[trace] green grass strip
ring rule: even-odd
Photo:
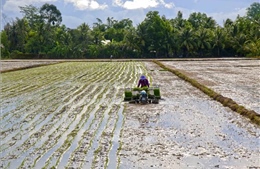
[[[153,62],[160,66],[162,68],[171,72],[180,78],[184,80],[200,90],[209,96],[213,99],[221,103],[223,106],[228,107],[232,110],[248,118],[254,123],[260,126],[260,115],[258,114],[253,110],[249,110],[242,106],[238,104],[230,98],[222,96],[222,95],[203,85],[196,81],[196,80],[189,77],[177,70],[166,67],[165,65],[160,62],[156,60],[153,60]]]

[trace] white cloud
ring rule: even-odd
[[[77,9],[82,10],[89,9],[93,10],[100,9],[104,9],[108,7],[106,4],[99,4],[97,1],[93,0],[63,0],[66,2],[72,3]]]
[[[16,11],[20,11],[19,6],[24,6],[32,4],[44,3],[48,3],[58,1],[56,0],[7,0],[5,4],[3,6],[3,11],[6,11],[4,12],[8,11],[12,12]]]
[[[134,0],[132,1],[126,1],[123,6],[124,8],[129,9],[134,9],[145,8],[149,8],[156,7],[160,4],[155,0]]]
[[[171,8],[175,7],[174,3],[170,2],[172,3],[165,3],[164,0],[160,0],[160,3],[165,7],[170,9]]]
[[[239,8],[241,9],[237,9],[234,11],[227,13],[222,12],[218,13],[210,13],[206,15],[213,17],[219,25],[223,25],[223,22],[227,19],[229,18],[230,19],[234,21],[237,17],[238,15],[241,16],[245,16],[246,12],[246,8]]]
[[[160,6],[158,5],[162,5],[167,8],[171,8],[175,6],[174,5],[173,3],[165,3],[164,0],[136,0],[130,1],[128,0],[124,2],[121,1],[123,0],[114,0],[113,3],[113,5],[123,7],[123,8],[132,10],[133,9],[139,9],[144,8],[142,9],[150,8],[154,8]]]

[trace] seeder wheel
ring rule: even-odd
[[[155,99],[151,102],[154,104],[158,104],[159,102],[159,100],[157,99]]]

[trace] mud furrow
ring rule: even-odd
[[[21,95],[21,94],[26,95],[24,94],[30,93],[40,88],[41,87],[50,85],[54,85],[44,79],[40,81],[37,81],[37,79],[32,79],[32,81],[39,82],[37,83],[42,82],[42,84],[38,85],[34,83],[29,83],[24,85],[20,85],[16,87],[14,85],[11,89],[7,90],[10,92],[4,92],[7,94],[3,96],[6,98],[15,97]],[[53,79],[54,78],[50,78],[55,82],[60,79],[59,75],[57,78],[57,76]],[[46,74],[46,78],[47,80],[47,76]],[[50,77],[52,76],[48,76],[48,78]]]
[[[85,168],[92,168],[95,163],[95,161],[98,155],[100,148],[101,135],[104,133],[106,128],[111,127],[109,126],[108,126],[110,121],[112,117],[110,113],[112,111],[111,108],[107,108],[104,113],[102,120],[99,125],[99,126],[94,135],[96,137],[92,137],[92,139],[88,149],[86,157],[83,159],[86,159],[87,163],[82,167]],[[109,107],[113,104],[111,104],[107,106],[109,106]],[[111,103],[113,103],[112,101]]]
[[[59,101],[59,99],[55,98],[51,100],[48,101],[50,102],[46,102],[44,103],[50,105],[50,107],[48,109],[47,107],[45,108],[39,107],[41,108],[34,110],[36,111],[31,110],[31,114],[30,112],[25,112],[29,114],[28,115],[18,123],[14,124],[12,127],[12,133],[7,135],[9,136],[5,138],[6,140],[11,139],[10,141],[13,142],[15,139],[15,141],[20,140],[19,136],[28,134],[34,130],[37,130],[41,128],[46,122],[50,122],[49,121],[48,119],[53,115],[49,115],[55,112],[51,107],[56,107],[54,106],[58,104],[61,102],[54,102],[56,101],[54,100]],[[17,121],[19,121],[18,118]],[[15,127],[16,129],[16,130],[14,129]],[[17,137],[18,134],[18,139]]]
[[[19,90],[15,90],[17,87],[17,89],[22,88],[22,86],[28,87],[28,85],[35,85],[39,87],[42,86],[51,85],[55,84],[57,80],[64,79],[62,80],[72,77],[71,74],[69,77],[68,75],[71,69],[70,67],[67,71],[69,72],[64,72],[61,74],[52,72],[61,72],[57,70],[60,69],[64,69],[65,66],[60,65],[58,68],[54,68],[57,66],[51,65],[50,67],[49,65],[47,70],[42,68],[38,68],[32,71],[40,71],[40,73],[35,73],[27,71],[29,70],[24,70],[23,73],[25,74],[17,74],[20,75],[15,78],[18,80],[18,78],[20,83],[14,83],[13,85],[9,83],[8,79],[4,78],[3,81],[3,82],[7,81],[6,84],[9,84],[9,88],[5,90],[10,91],[15,91],[13,92],[17,95],[20,93]],[[73,69],[73,72],[77,72],[77,69]],[[31,73],[29,77],[28,75],[27,72]],[[35,83],[30,83],[32,81]],[[65,74],[66,76],[63,75]]]
[[[97,140],[101,137],[100,136],[104,130],[106,126],[105,126],[107,122],[107,114],[105,114],[105,118],[104,119],[106,120],[103,120],[99,132],[97,132],[96,137],[95,139],[94,137],[94,142],[91,148],[92,151],[88,151],[86,158],[87,161],[90,161],[86,163],[83,167],[84,168],[90,168],[94,167],[93,165],[95,164],[95,160],[101,147],[98,146],[100,145],[99,142],[101,141]],[[126,77],[127,76],[123,76],[123,73],[126,71],[121,71],[121,72],[118,76],[120,77],[118,78],[122,80],[118,82],[114,85],[116,86],[120,86],[120,83],[122,83]],[[117,96],[117,92],[115,92],[112,100],[116,99]],[[110,104],[114,104],[113,102]],[[91,159],[92,157],[94,158],[92,159]],[[92,156],[94,155],[94,157]]]
[[[59,102],[60,104],[61,99],[60,95],[63,94],[68,94],[73,90],[75,90],[75,88],[71,87],[70,88],[57,92],[59,91],[47,95],[40,100],[33,101],[33,100],[24,101],[24,103],[27,105],[23,107],[22,108],[15,111],[10,112],[8,116],[4,116],[6,117],[0,120],[3,121],[2,125],[2,131],[7,130],[5,129],[11,126],[9,125],[14,125],[17,123],[22,123],[20,122],[26,123],[30,121],[36,114],[39,115],[43,114],[46,109],[48,110],[50,107],[55,107]],[[51,97],[54,93],[57,96],[55,97]],[[8,122],[8,124],[5,124],[5,122]],[[34,106],[37,105],[37,107]]]
[[[37,105],[37,101],[35,104]],[[62,91],[61,90],[61,92],[62,92]],[[57,94],[57,93],[56,92],[56,94]],[[58,97],[59,97],[59,96],[58,95]],[[41,97],[41,99],[42,99],[42,98]],[[24,110],[23,109],[23,111],[24,111]],[[5,121],[6,121],[6,120],[5,119]]]
[[[112,146],[107,144],[101,144],[102,142],[103,137],[100,137],[98,134],[99,141],[99,145],[94,146],[92,153],[89,154],[86,159],[89,161],[90,160],[89,164],[88,161],[83,167],[84,168],[100,168],[107,167],[107,164],[109,160],[108,154],[110,150],[107,148]],[[116,157],[116,152],[117,152],[118,145],[115,145],[116,149],[112,149],[110,153],[110,156],[114,155],[113,157],[109,157],[111,158]],[[112,142],[112,137],[111,137],[106,141],[109,142],[111,144],[113,143],[114,144],[118,143],[119,144],[118,142]],[[116,120],[113,126],[107,126],[107,128],[111,127],[113,128],[119,122],[117,121]],[[122,128],[118,129],[116,131],[118,134]],[[118,121],[118,119],[122,120],[122,113],[120,117],[121,118],[116,118]],[[113,138],[118,141],[119,138],[117,137]],[[126,81],[122,79],[122,83],[124,83]],[[112,132],[111,136],[113,136],[114,133]],[[110,165],[113,165],[113,162],[111,162]],[[95,156],[92,158],[93,154]],[[103,143],[105,142],[104,140]],[[120,123],[122,123],[121,121]],[[103,132],[105,132],[104,130]],[[113,154],[114,152],[115,154]],[[92,159],[92,163],[91,161]],[[105,150],[107,151],[104,151]]]
[[[109,150],[108,155],[105,161],[105,168],[117,168],[119,161],[117,155],[117,154],[120,150],[120,134],[123,124],[124,117],[123,113],[124,107],[121,105],[119,110],[117,112],[116,122],[112,134],[113,137],[111,141],[110,142],[110,146]]]
[[[99,103],[97,106],[95,103],[95,107],[94,110],[92,110],[93,115],[94,114],[98,111],[104,108],[101,107],[100,109],[101,104],[103,103],[104,97],[104,96],[105,95],[101,94],[99,95],[101,96],[103,95],[102,99],[101,97]],[[63,145],[63,147],[60,147],[60,150],[56,150],[56,152],[62,155],[63,155],[63,153],[67,150],[68,146],[65,145],[67,144]],[[54,158],[53,158],[51,163],[50,161],[50,166],[55,166],[59,163],[59,159],[61,159],[61,157],[60,155],[58,159]],[[71,143],[73,141],[74,137],[73,138],[69,138],[69,142]],[[98,99],[99,101],[98,96],[99,96],[98,94],[97,99],[95,99],[98,104]],[[80,127],[78,127],[77,131],[78,131]],[[101,91],[102,94],[103,92],[105,91]],[[90,117],[92,116],[90,113]]]
[[[111,94],[108,95],[111,95],[112,94],[114,98],[116,95],[112,90]],[[122,71],[116,71],[119,72],[124,72]],[[117,76],[115,76],[116,78],[117,80]],[[114,100],[114,99],[115,98],[111,99]],[[95,142],[94,141],[94,143],[95,143]]]
[[[45,112],[41,113],[43,114],[41,117],[42,120],[41,121],[37,121],[38,125],[39,124],[44,120],[46,121],[46,117],[48,116],[48,118],[52,117],[47,115],[51,114],[50,113],[54,112],[55,114],[55,111],[46,111],[46,114]],[[59,99],[56,99],[58,102],[54,102],[54,104],[58,105],[59,104]],[[47,103],[44,103],[48,105],[48,101]],[[31,111],[34,113],[35,113],[35,111]],[[33,128],[30,127],[32,131]],[[42,109],[41,105],[40,108],[41,109]],[[30,112],[29,115],[30,116],[31,116]],[[65,94],[67,93],[62,92]],[[36,108],[32,109],[33,110]],[[32,122],[31,120],[30,122]],[[51,107],[51,104],[50,105]],[[37,111],[36,112],[37,114]]]
[[[117,166],[120,160],[118,154],[120,152],[121,142],[119,138],[124,121],[124,116],[121,110],[123,106],[119,106],[123,100],[124,86],[134,87],[140,75],[144,74],[149,77],[141,62],[126,63],[102,62],[82,63],[65,63],[50,66],[45,70],[39,68],[14,72],[5,74],[4,89],[4,95],[7,99],[2,102],[6,106],[4,114],[1,115],[2,127],[6,130],[13,128],[12,132],[7,132],[1,136],[4,141],[0,150],[2,156],[0,158],[2,166],[0,168],[49,168],[54,167],[58,168],[79,167],[89,166],[93,168]],[[38,81],[34,84],[29,84],[33,81]],[[23,103],[19,100],[25,98]],[[11,90],[12,95],[8,96]],[[16,100],[17,104],[12,103]],[[15,80],[20,83],[14,83]],[[9,149],[3,150],[4,147]],[[102,152],[102,156],[98,155]]]
[[[50,140],[60,139],[61,138],[61,134],[64,134],[67,130],[67,124],[70,124],[70,120],[71,121],[75,120],[75,118],[78,110],[79,112],[82,107],[83,101],[77,103],[77,104],[72,101],[71,100],[71,104],[74,104],[69,108],[68,104],[66,107],[68,107],[66,109],[62,109],[61,112],[57,112],[55,117],[55,119],[52,119],[42,124],[46,124],[48,122],[50,130],[43,134],[45,135],[44,138],[41,138],[42,141],[37,143],[29,150],[26,152],[32,152],[32,154],[34,157],[28,158],[26,159],[33,160],[36,156],[33,154],[39,154],[36,152],[40,146],[40,150],[46,146],[48,147],[52,147],[52,144],[50,143],[54,143]],[[99,90],[97,87],[90,86],[90,93],[91,91],[95,92]],[[71,112],[68,114],[62,115],[63,113],[67,113],[65,112]],[[78,95],[77,96],[72,99],[75,100],[76,100]],[[45,143],[44,146],[40,145],[44,142]],[[54,142],[57,144],[58,144],[58,142]],[[63,116],[67,115],[66,116],[66,117]]]
[[[99,140],[99,146],[96,150],[94,159],[92,162],[92,167],[95,168],[103,168],[107,165],[107,161],[108,151],[111,144],[111,139],[113,135],[113,129],[115,125],[117,120],[116,116],[116,112],[118,111],[119,106],[116,105],[115,104],[109,113],[109,117],[106,127],[103,131],[101,136]],[[98,151],[99,150],[101,151]]]
[[[78,152],[76,154],[78,155],[84,151],[81,151],[79,152],[75,151],[76,152]],[[115,92],[114,95],[115,97]],[[86,144],[85,142],[84,144]],[[119,72],[120,72],[120,71],[119,70]],[[113,98],[113,100],[114,100],[114,99]],[[84,128],[85,128],[85,127],[84,126]],[[80,146],[80,143],[79,144]],[[82,148],[82,147],[81,146],[81,148]]]
[[[61,139],[59,138],[53,139],[56,140],[55,146],[50,149],[47,154],[49,154],[49,156],[46,156],[42,159],[40,159],[39,164],[39,165],[44,163],[54,157],[51,156],[55,156],[55,153],[61,155],[64,153],[60,152],[59,153],[59,148],[60,150],[63,143],[66,138],[64,135],[68,135],[76,128],[70,127],[69,126],[74,124],[64,124],[64,127],[67,128],[66,130],[61,133],[58,134],[63,135],[63,138]],[[84,116],[82,117],[87,118],[89,117],[86,115],[84,115],[88,112],[85,112],[89,109],[91,109],[91,107],[93,104],[93,102],[91,101],[86,105],[87,107],[82,108],[82,113],[84,113],[80,116]],[[100,87],[95,90],[95,94],[91,94],[96,101],[97,98],[103,91],[101,87]],[[56,160],[52,159],[54,162],[53,162],[56,166]],[[77,121],[75,121],[74,125],[78,124],[77,123]],[[52,136],[55,137],[56,134]],[[49,163],[51,162],[47,162],[47,164]],[[87,95],[86,97],[88,97]],[[86,108],[87,110],[85,110]],[[86,119],[82,119],[84,120]],[[100,93],[97,93],[98,92]]]

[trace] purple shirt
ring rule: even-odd
[[[137,87],[141,86],[142,87],[146,86],[149,87],[149,83],[147,79],[140,79],[138,83],[138,86]]]

